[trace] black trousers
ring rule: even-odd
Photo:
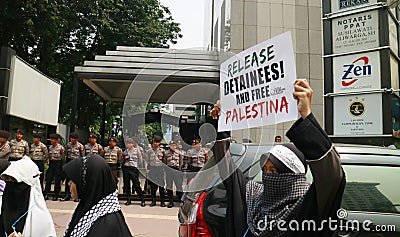
[[[180,169],[172,167],[167,167],[166,170],[166,186],[168,198],[170,202],[173,202],[173,184],[175,183],[176,188],[176,192],[177,196],[181,197],[182,193],[183,173],[178,170]]]
[[[108,164],[111,170],[112,175],[114,178],[116,184],[118,187],[118,164],[109,164],[111,163]]]
[[[65,195],[70,195],[70,190],[68,182],[70,181],[70,180],[64,172],[62,173],[63,177],[65,177]],[[67,158],[66,161],[66,163],[69,163],[72,159]]]
[[[136,192],[141,199],[142,200],[144,199],[143,194],[143,192],[140,185],[139,178],[139,170],[135,167],[126,166],[122,166],[123,176],[124,190],[127,196],[130,197],[131,195],[131,191],[132,189],[132,193],[136,191]],[[133,185],[131,190],[131,181]]]
[[[58,196],[60,192],[61,188],[62,168],[63,162],[60,160],[56,160],[58,161],[50,161],[49,163],[49,167],[47,171],[46,178],[45,194],[47,195],[50,191],[51,187],[51,184],[54,179],[55,183],[55,188],[54,186],[55,195]]]
[[[164,174],[164,170],[162,166],[149,166],[149,173],[148,177],[150,184],[151,189],[151,193],[150,194],[153,201],[155,200],[157,189],[159,189],[160,194],[160,198],[161,202],[164,202],[165,198],[165,190],[164,186],[165,186]]]
[[[40,178],[40,185],[43,191],[44,171],[44,161],[42,160],[31,160],[38,166],[40,173],[41,171]]]

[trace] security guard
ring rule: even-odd
[[[9,136],[10,136],[9,132],[4,130],[0,130],[0,159],[9,159],[9,155],[11,151],[9,142],[8,141]]]
[[[66,164],[74,159],[85,156],[84,155],[84,146],[78,141],[79,135],[76,133],[71,133],[69,137],[70,140],[67,144],[66,155]],[[70,188],[68,184],[69,180],[67,177],[65,180],[65,197],[59,201],[69,201],[71,198],[70,192]]]
[[[45,144],[44,145],[41,141],[42,134],[40,133],[34,133],[33,136],[33,143],[31,144],[30,151],[30,156],[32,160],[38,167],[40,172],[41,172],[40,177],[40,184],[43,191],[44,170],[44,163],[47,158],[48,154],[48,150]]]
[[[165,207],[165,191],[164,187],[165,183],[164,176],[164,168],[163,166],[165,162],[165,151],[160,145],[162,138],[159,136],[154,136],[151,143],[151,148],[146,152],[147,162],[148,166],[147,167],[149,171],[148,178],[150,182],[152,203],[149,205],[152,207],[156,205],[156,195],[157,189],[159,189],[160,195],[160,203],[161,207]]]
[[[20,129],[18,129],[16,133],[16,139],[11,140],[10,143],[11,152],[9,157],[9,161],[16,161],[21,159],[24,155],[28,155],[29,153],[29,145],[27,141],[23,140],[24,132]]]
[[[144,195],[140,185],[139,178],[139,165],[143,163],[143,154],[138,143],[137,138],[129,138],[125,141],[127,149],[124,151],[123,156],[122,163],[123,179],[125,192],[127,196],[127,201],[125,205],[131,205],[131,180],[133,184],[132,192],[136,191],[141,200],[141,206],[144,207],[145,205]]]
[[[195,139],[192,144],[193,144],[193,148],[187,151],[187,154],[189,166],[189,171],[193,172],[195,172],[190,175],[190,179],[194,177],[196,173],[197,172],[202,168],[203,168],[205,164],[208,160],[208,153],[206,149],[202,148],[202,144],[200,139]]]
[[[122,149],[117,146],[118,140],[116,137],[111,137],[109,140],[109,146],[105,147],[104,150],[104,154],[103,156],[109,165],[111,169],[112,174],[114,177],[116,183],[118,183],[118,170],[122,156],[123,152],[122,153]]]
[[[89,136],[89,143],[86,144],[84,148],[85,148],[85,156],[89,156],[90,154],[94,154],[103,155],[103,147],[99,144],[97,142],[97,135],[93,133],[90,133]]]
[[[59,135],[55,134],[50,134],[50,141],[51,145],[49,149],[48,155],[49,165],[46,175],[46,182],[44,194],[47,201],[48,197],[48,193],[50,192],[51,186],[52,181],[54,180],[54,188],[55,194],[53,198],[53,202],[57,200],[61,189],[62,167],[65,162],[65,148],[58,143]]]
[[[184,155],[183,151],[181,151],[175,141],[171,140],[169,146],[169,150],[165,152],[165,157],[167,166],[166,171],[166,184],[167,192],[169,200],[168,208],[172,208],[174,206],[173,197],[173,183],[175,183],[176,188],[176,192],[178,196],[181,196],[182,185],[183,177],[181,172],[180,172],[182,167]]]

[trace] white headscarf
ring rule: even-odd
[[[55,237],[56,234],[53,221],[49,211],[48,210],[42,192],[40,184],[40,172],[37,166],[29,157],[25,155],[22,159],[11,163],[9,167],[1,175],[7,175],[15,178],[17,182],[23,182],[31,187],[28,211],[24,228],[23,233],[22,233],[24,237]]]

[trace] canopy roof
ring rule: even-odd
[[[107,51],[105,55],[97,55],[94,61],[85,61],[83,66],[75,66],[75,75],[87,85],[103,99],[109,101],[123,102],[127,98],[133,102],[170,103],[193,104],[193,98],[187,98],[200,93],[203,101],[207,102],[214,101],[218,98],[219,92],[218,86],[219,82],[219,67],[220,63],[218,53],[214,51],[194,50],[180,50],[157,48],[147,48],[137,47],[117,46],[116,51]],[[189,89],[183,89],[189,85],[197,85]],[[193,89],[198,90],[199,93],[193,93]],[[179,90],[180,96],[174,96]]]

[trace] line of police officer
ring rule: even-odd
[[[173,198],[173,183],[176,187],[178,197],[183,193],[178,190],[182,190],[183,178],[181,171],[187,171],[196,172],[200,170],[207,161],[208,157],[207,151],[201,147],[201,141],[197,139],[193,141],[192,146],[187,152],[183,151],[180,140],[172,140],[169,145],[171,149],[167,150],[160,147],[162,138],[159,136],[153,136],[151,143],[151,148],[146,153],[140,145],[139,147],[137,138],[128,138],[125,142],[127,150],[123,151],[117,145],[118,139],[114,137],[109,138],[109,146],[104,148],[98,143],[96,134],[91,133],[89,136],[89,143],[83,146],[78,140],[78,134],[74,133],[70,133],[70,140],[65,148],[59,142],[59,135],[55,134],[50,134],[50,141],[51,145],[48,149],[41,141],[41,134],[33,134],[33,142],[30,148],[27,142],[23,138],[24,132],[18,128],[16,138],[8,142],[10,134],[6,131],[0,129],[0,159],[8,159],[12,161],[20,159],[25,155],[29,155],[39,168],[42,173],[40,179],[43,188],[43,181],[44,163],[48,162],[49,166],[46,175],[46,184],[44,190],[45,199],[48,199],[48,194],[50,191],[52,182],[54,181],[54,193],[53,200],[57,200],[61,189],[61,181],[64,176],[62,172],[62,165],[74,159],[92,154],[97,154],[103,156],[110,167],[116,182],[118,182],[118,170],[121,166],[123,174],[123,188],[127,198],[126,205],[131,205],[131,193],[135,191],[141,200],[141,206],[145,207],[144,192],[141,188],[139,180],[139,168],[144,168],[147,172],[150,185],[151,206],[156,206],[156,193],[158,188],[160,195],[160,206],[165,207],[165,178],[166,180],[166,187],[169,201],[168,208],[174,207]],[[66,201],[71,199],[70,190],[67,179],[65,185],[65,197],[60,201]],[[188,176],[189,179],[194,176]]]

